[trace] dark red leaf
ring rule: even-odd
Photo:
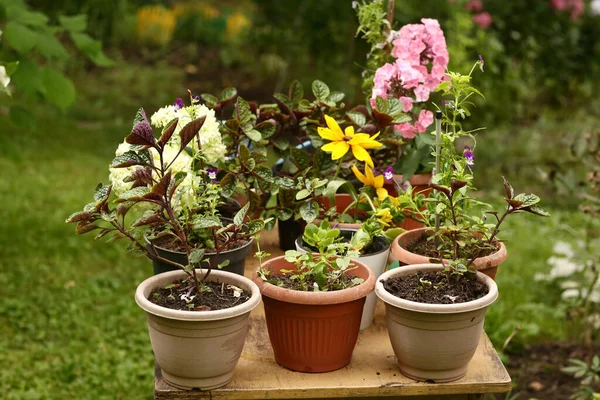
[[[158,194],[162,197],[164,197],[167,193],[171,180],[171,170],[169,170],[162,178],[152,189],[151,193],[154,193]]]
[[[158,142],[158,144],[162,147],[169,141],[173,134],[176,128],[178,123],[178,119],[175,119],[163,132]]]
[[[154,147],[156,146],[156,142],[152,128],[150,124],[146,121],[138,123],[134,126],[132,131],[126,138],[126,142],[133,145],[137,145]]]
[[[193,138],[197,135],[199,131],[202,127],[205,121],[206,115],[202,117],[194,120],[190,122],[182,128],[180,132],[181,142],[181,149],[185,148]]]

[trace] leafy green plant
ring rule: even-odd
[[[45,14],[30,10],[23,0],[0,0],[0,65],[4,66],[7,74],[18,91],[32,97],[40,97],[64,111],[75,101],[76,91],[72,81],[60,71],[72,57],[73,52],[68,50],[69,46],[65,46],[66,38],[69,37],[71,44],[96,65],[102,67],[112,66],[114,62],[103,53],[101,42],[94,39],[85,32],[87,28],[87,15],[60,16],[57,24],[53,24]],[[24,107],[15,103],[10,108],[11,120],[19,125],[31,126],[31,116]],[[4,87],[4,91],[10,95],[10,87]]]
[[[579,359],[570,359],[569,361],[570,365],[561,369],[562,371],[574,376],[576,378],[581,379],[579,390],[570,397],[571,399],[580,400],[595,400],[600,398],[600,356],[596,355],[589,364]]]

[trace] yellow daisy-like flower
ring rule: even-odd
[[[392,221],[393,217],[390,212],[388,208],[384,208],[382,209],[378,209],[376,213],[377,219],[384,227],[388,227]]]
[[[366,166],[365,169],[366,175],[362,174],[354,164],[351,169],[359,181],[366,185],[374,187],[378,197],[380,201],[388,197],[388,191],[383,187],[384,183],[384,176],[382,175],[374,176],[372,171],[370,167]]]
[[[374,139],[380,134],[378,133],[371,137],[365,133],[355,133],[353,125],[346,127],[344,133],[334,118],[324,115],[328,128],[318,127],[318,134],[323,138],[332,142],[321,147],[323,151],[331,153],[333,160],[341,159],[351,148],[354,156],[357,160],[362,161],[371,167],[374,166],[371,157],[366,149],[371,149],[383,146],[383,144]]]

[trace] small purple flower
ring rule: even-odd
[[[199,95],[193,95],[191,96],[192,102],[192,103],[196,103],[200,102],[201,98]]]
[[[441,103],[445,106],[453,109],[454,108],[454,104],[453,101],[448,101],[442,100]]]
[[[483,214],[483,221],[485,222],[487,219],[487,215],[485,214]]]
[[[394,167],[390,166],[384,171],[384,177],[386,181],[390,181],[392,180],[394,176],[393,172],[393,168]]]
[[[184,103],[183,102],[182,98],[177,98],[174,104],[173,104],[177,109],[181,109],[185,107]]]
[[[213,180],[211,181],[216,181],[217,177],[217,172],[219,171],[215,168],[207,168],[206,171],[209,179]]]
[[[484,65],[485,63],[483,58],[482,55],[479,55],[479,60],[481,64],[480,63],[480,68],[483,73],[484,71]]]
[[[465,145],[463,154],[466,160],[466,162],[469,167],[473,167],[475,158],[471,149],[469,146],[466,146]]]

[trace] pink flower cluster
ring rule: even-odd
[[[554,9],[561,11],[570,11],[571,12],[570,16],[571,20],[577,20],[583,11],[585,6],[583,0],[552,0],[551,4]]]
[[[475,13],[472,17],[473,22],[483,29],[487,29],[493,21],[492,17],[490,13],[483,10],[483,4],[481,0],[470,0],[465,4],[465,8],[469,11]]]
[[[387,98],[391,96],[399,99],[404,104],[403,111],[408,112],[412,110],[414,102],[424,102],[428,100],[430,95],[446,77],[445,73],[449,61],[449,57],[444,34],[437,20],[425,18],[421,20],[422,24],[412,24],[404,26],[398,31],[391,31],[390,38],[393,46],[391,54],[397,60],[392,64],[385,64],[376,71],[371,101],[371,105],[375,108],[375,100],[377,96]],[[407,123],[395,125],[395,129],[406,138],[413,138],[416,133],[425,132],[426,128],[433,123],[433,112],[422,109],[415,124]]]

